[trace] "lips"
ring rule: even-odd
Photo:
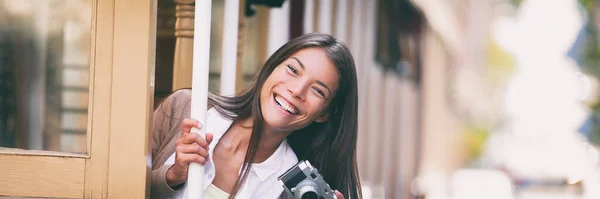
[[[278,106],[289,113],[293,115],[295,115],[299,113],[298,109],[293,105],[282,97],[278,95],[274,95],[274,100]]]

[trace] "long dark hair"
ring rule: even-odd
[[[357,93],[357,80],[354,60],[348,48],[341,42],[329,35],[316,33],[303,35],[286,43],[273,54],[260,69],[247,89],[235,96],[230,97],[222,96],[213,93],[209,94],[208,103],[214,107],[221,115],[233,120],[245,119],[250,117],[254,118],[250,140],[242,169],[242,173],[236,182],[234,190],[229,198],[233,198],[240,189],[250,170],[251,164],[256,155],[265,122],[261,111],[260,92],[264,83],[276,67],[293,54],[302,49],[314,47],[323,49],[339,71],[339,87],[333,99],[328,106],[329,120],[323,123],[314,122],[305,128],[297,130],[287,137],[288,142],[300,160],[308,160],[316,167],[333,189],[337,189],[348,198],[357,199],[362,197],[356,159],[358,98]]]

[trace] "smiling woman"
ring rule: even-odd
[[[338,197],[362,198],[356,160],[357,124],[357,83],[355,66],[351,53],[345,45],[331,36],[323,34],[307,34],[290,41],[274,53],[261,68],[248,88],[236,96],[230,97],[209,94],[209,109],[205,126],[192,119],[188,119],[190,111],[190,90],[178,90],[162,102],[154,114],[154,133],[152,140],[153,171],[152,176],[152,198],[174,198],[185,197],[187,169],[190,162],[197,162],[205,165],[205,178],[204,194],[215,194],[230,198],[273,198],[284,197],[282,186],[277,182],[277,178],[300,160],[308,160],[318,169],[332,189],[339,189]],[[192,127],[206,128],[206,140],[190,132]]]

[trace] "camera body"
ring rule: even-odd
[[[291,168],[278,178],[282,185],[286,193],[287,193],[295,199],[337,199],[334,192],[325,181],[322,176],[318,172],[318,170],[311,165],[307,160],[303,160]]]

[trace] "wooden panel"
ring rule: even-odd
[[[108,171],[110,116],[110,105],[112,78],[113,33],[114,17],[114,0],[104,0],[94,2],[94,12],[92,22],[92,50],[90,74],[90,83],[89,102],[90,106],[88,114],[89,118],[87,139],[88,137],[87,151],[91,158],[86,160],[85,181],[85,198],[107,198],[108,194]]]
[[[0,196],[42,197],[61,198],[83,198],[83,193],[84,180],[85,158],[80,158],[59,157],[43,156],[27,156],[0,154],[0,171],[5,171],[1,173],[0,188]]]
[[[236,78],[235,93],[241,92],[245,87],[244,79],[243,60],[243,55],[247,52],[244,52],[244,47],[247,42],[247,37],[244,33],[246,28],[245,23],[245,10],[246,0],[240,0],[239,4],[238,27],[238,32],[237,55],[236,74]]]
[[[192,76],[193,52],[194,8],[193,1],[176,1],[176,15],[177,17],[175,27],[175,33],[176,39],[173,68],[173,91],[182,88],[191,88]]]
[[[66,152],[47,151],[37,150],[29,150],[14,148],[10,148],[0,147],[0,154],[10,155],[14,155],[35,156],[52,156],[63,157],[84,158],[89,158],[89,156],[85,154],[72,153]]]
[[[257,71],[261,68],[263,63],[264,64],[270,55],[270,54],[267,53],[267,45],[265,45],[268,41],[268,33],[269,23],[268,23],[270,16],[269,8],[264,6],[257,6],[256,8],[257,12],[256,16],[259,22],[259,26],[258,35],[259,35],[257,45],[258,43],[258,47],[255,49],[257,52],[257,56],[259,60],[258,64],[255,66]]]
[[[156,1],[138,0],[116,0],[114,8],[114,44],[112,77],[112,90],[110,128],[110,143],[108,183],[108,198],[145,198],[149,189],[149,165],[146,164],[148,152],[148,132],[150,131],[153,96],[153,89],[151,85],[151,73],[154,66],[154,50],[156,11]]]

